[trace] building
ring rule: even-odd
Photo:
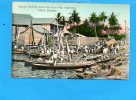
[[[12,32],[13,30],[13,43],[17,45],[17,47],[20,47],[26,45],[37,45],[40,40],[42,44],[46,42],[47,42],[47,35],[53,35],[54,37],[54,43],[57,44],[58,44],[59,38],[58,40],[58,35],[60,35],[56,32],[59,31],[61,38],[62,36],[62,41],[64,45],[65,43],[66,45],[64,35],[65,33],[72,34],[62,25],[58,24],[55,18],[33,18],[31,15],[27,14],[17,14],[13,13]],[[79,36],[73,36],[75,37],[70,40],[69,41],[69,45],[88,45],[93,43],[99,40],[97,39],[99,38],[91,37],[87,37],[79,34],[75,34]]]
[[[13,43],[17,44],[17,46],[28,45],[36,44],[36,46],[41,39],[43,40],[42,42],[46,41],[45,40],[45,32],[46,34],[48,33],[53,35],[57,33],[57,20],[56,22],[55,18],[33,18],[31,15],[27,14],[13,14],[12,30],[13,32]],[[58,29],[63,31],[63,25],[58,25]]]

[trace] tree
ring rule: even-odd
[[[62,19],[61,13],[57,13],[56,20],[58,23],[59,25],[61,23],[61,19]]]
[[[64,16],[62,16],[61,19],[60,24],[65,26],[66,22],[66,20]]]
[[[79,13],[75,10],[74,9],[70,17],[69,18],[69,23],[74,25],[75,31],[76,33],[76,27],[81,21],[80,16],[79,18]]]
[[[99,16],[99,20],[104,23],[108,17],[107,17],[105,12],[101,12],[101,14]]]
[[[70,16],[67,23],[70,25],[70,28],[73,22],[72,21],[72,17]]]
[[[114,34],[119,33],[119,31],[121,28],[118,22],[117,16],[112,12],[112,13],[109,18],[108,20],[109,22],[109,29],[110,33]]]
[[[99,30],[98,34],[99,32],[98,36],[102,37],[103,33],[102,35],[102,31],[106,31],[104,30],[109,31],[105,29],[108,27],[105,25],[105,21],[106,22],[108,17],[105,12],[101,12],[99,15],[99,24],[97,29],[99,29],[98,32]]]
[[[83,24],[85,25],[89,25],[89,21],[86,19],[85,19]]]
[[[93,12],[89,18],[89,21],[92,27],[94,27],[95,37],[97,37],[97,26],[99,22],[99,18],[96,14],[96,13]]]
[[[85,36],[89,36],[90,38],[90,36],[94,37],[96,35],[92,33],[94,33],[92,27],[91,28],[87,19],[86,18],[83,22],[83,24],[81,24],[77,26],[76,25],[76,32],[81,34]],[[74,29],[74,27],[72,27],[68,30],[71,32],[74,32],[75,27]]]

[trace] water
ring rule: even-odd
[[[76,75],[76,72],[71,70],[55,70],[57,71],[51,70],[40,70],[42,69],[38,70],[32,70],[32,67],[30,66],[26,66],[28,67],[24,66],[24,62],[13,62],[12,73],[12,77],[25,78],[68,78],[73,76]]]
[[[73,78],[76,74],[76,72],[72,70],[55,70],[57,71],[49,69],[47,70],[40,70],[42,69],[38,70],[32,70],[32,67],[30,66],[25,66],[24,62],[17,62],[13,61],[12,70],[12,77],[21,78]],[[27,59],[28,57],[28,56],[21,54],[14,54],[13,57],[15,59]]]
[[[15,59],[23,60],[28,59],[28,55],[22,54],[14,54],[11,56]]]
[[[42,69],[32,70],[32,67],[30,66],[25,66],[24,62],[17,62],[13,61],[12,70],[12,77],[17,78],[57,78],[57,79],[59,78],[63,79],[61,78],[65,79],[70,78],[74,79],[76,78],[77,80],[77,75],[82,74],[85,72],[80,72],[80,73],[74,70],[59,70],[47,69],[49,70]],[[127,79],[128,73],[127,71],[126,73],[127,69],[128,71],[127,66],[126,64],[122,66],[125,66],[127,67],[123,67],[120,66],[119,69],[120,67],[122,68],[118,70],[120,70],[124,71],[124,73],[123,71],[124,75],[122,74],[119,78],[115,75],[114,77],[114,75],[111,77],[103,76],[103,71],[105,76],[105,71],[101,70],[100,71],[99,75],[100,73],[100,75],[93,77],[88,78],[84,77],[86,79]],[[28,58],[28,56],[23,54],[14,54],[13,57],[15,59],[22,59],[24,60]],[[110,64],[115,63],[113,62],[107,62]],[[128,61],[127,59],[126,61]]]

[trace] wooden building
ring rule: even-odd
[[[45,34],[49,33],[50,34],[55,34],[57,31],[57,20],[56,22],[55,18],[33,18],[31,15],[27,14],[13,14],[12,30],[13,32],[13,43],[14,43],[19,47],[23,45],[32,45],[34,44],[37,45],[41,39],[43,43],[45,40],[46,42],[45,38]],[[58,25],[59,30],[63,30],[63,25]]]

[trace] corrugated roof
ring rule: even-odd
[[[57,20],[56,22],[55,18],[34,18],[32,21],[33,25],[39,25],[44,24],[42,25],[49,24],[57,25]],[[62,25],[58,24],[60,25],[58,26],[64,26]]]
[[[56,20],[54,19],[56,18],[34,18],[32,22],[34,24],[57,24]]]
[[[31,22],[33,18],[31,15],[27,14],[19,14],[13,13],[12,16],[13,19],[12,22],[13,20],[12,24],[15,25],[31,25]]]
[[[13,13],[12,15],[13,21],[13,25],[31,25],[32,24],[37,25],[48,24],[52,24],[57,25],[57,20],[56,22],[55,18],[33,18],[31,15],[27,14],[19,14]],[[64,25],[60,25],[58,26],[62,26]]]
[[[46,33],[53,34],[47,30],[40,27],[33,27],[33,30],[37,32],[42,34]]]

